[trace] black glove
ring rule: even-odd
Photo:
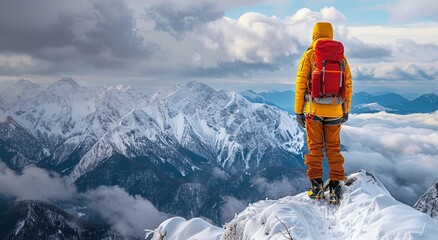
[[[342,119],[341,123],[342,122],[343,123],[347,122],[349,117],[349,113],[344,113]]]
[[[296,120],[299,125],[304,128],[305,128],[305,115],[303,114],[296,114]]]

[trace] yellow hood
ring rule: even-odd
[[[313,29],[313,31],[312,38],[313,42],[321,38],[326,38],[333,39],[333,30],[332,25],[328,22],[320,22],[316,23]]]

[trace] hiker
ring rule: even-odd
[[[308,193],[309,198],[319,199],[324,197],[322,161],[324,156],[324,149],[330,168],[328,189],[330,193],[330,203],[338,204],[341,192],[340,181],[344,181],[345,175],[343,165],[344,159],[340,152],[340,138],[341,124],[348,120],[352,96],[352,78],[348,64],[343,52],[343,47],[341,43],[333,40],[333,29],[331,24],[327,22],[317,22],[313,29],[312,43],[303,55],[298,68],[296,80],[295,109],[297,123],[306,129],[307,142],[309,151],[305,156],[305,163],[308,167],[307,174],[311,187]]]

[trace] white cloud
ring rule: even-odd
[[[398,199],[407,203],[412,204],[438,179],[438,136],[437,132],[438,128],[438,112],[427,114],[398,115],[381,112],[382,113],[370,114],[353,115],[349,121],[343,127],[341,138],[342,143],[347,146],[347,151],[342,153],[346,159],[345,166],[347,171],[353,171],[362,168],[374,173],[385,185],[391,193]]]
[[[58,175],[36,167],[34,166],[29,166],[24,169],[20,175],[16,173],[7,167],[4,163],[0,162],[0,193],[17,199],[18,200],[36,200],[49,201],[64,200],[72,198],[76,192],[76,188],[67,183],[66,179],[63,178]]]
[[[415,42],[423,44],[434,42],[438,39],[438,23],[434,22],[429,22],[425,23],[421,23],[398,25],[388,25],[354,26],[348,26],[349,33],[352,37],[356,37],[367,43],[388,44],[393,44],[396,40],[401,39],[409,39]]]
[[[206,71],[200,73],[204,73],[228,75],[227,73],[242,75],[241,72],[261,71],[276,71],[284,66],[288,66],[295,60],[297,61],[301,56],[302,52],[311,42],[313,27],[316,21],[331,21],[335,26],[344,22],[345,18],[338,10],[333,7],[326,7],[317,12],[313,12],[308,9],[302,9],[293,15],[284,19],[280,19],[274,16],[267,16],[263,14],[254,12],[249,12],[244,14],[237,19],[232,19],[226,17],[209,22],[199,28],[196,32],[196,36],[187,35],[186,38],[194,37],[193,42],[197,42],[198,44],[193,45],[202,60],[201,64],[195,66]]]
[[[249,63],[255,63],[259,62],[266,63],[273,63],[277,58],[291,55],[297,52],[296,42],[293,41],[294,37],[286,31],[286,25],[280,20],[274,17],[270,17],[257,13],[246,13],[236,20],[226,18],[210,23],[203,29],[201,37],[205,44],[205,48],[212,49],[211,46],[216,46],[217,51],[224,51],[226,55],[224,60],[231,61],[241,61]]]
[[[212,173],[215,178],[222,179],[227,179],[228,177],[227,173],[223,170],[217,167],[215,167],[212,169]]]
[[[303,190],[303,186],[307,186],[307,180],[303,178],[297,178],[293,180],[289,180],[285,176],[278,180],[270,181],[263,177],[257,177],[253,179],[252,178],[251,182],[257,190],[262,196],[266,196],[267,198],[276,199],[287,196],[300,191]]]
[[[389,63],[378,62],[374,63],[361,63],[351,64],[351,71],[353,75],[353,80],[405,80],[409,81],[416,80],[431,80],[438,79],[438,63],[423,63],[419,62],[415,63],[408,62],[393,62]]]
[[[116,186],[109,187],[103,186],[93,190],[87,191],[84,195],[89,202],[88,205],[91,209],[97,210],[102,216],[105,219],[112,225],[112,229],[127,237],[135,237],[137,238],[143,236],[143,229],[153,229],[159,225],[162,221],[171,216],[160,212],[146,199],[140,196],[131,196],[124,190]]]
[[[221,207],[221,221],[226,223],[233,219],[235,215],[239,213],[248,206],[248,202],[241,200],[238,199],[231,196],[225,196],[224,198],[225,202]]]
[[[387,10],[390,15],[390,21],[395,22],[405,21],[425,18],[426,17],[430,17],[436,21],[438,18],[438,6],[435,0],[419,0],[415,1],[405,0],[397,0],[386,4],[382,7]]]

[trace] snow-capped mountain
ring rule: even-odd
[[[357,105],[352,107],[351,112],[352,113],[360,114],[361,113],[374,113],[383,111],[388,112],[396,112],[397,110],[385,107],[376,102],[374,103],[368,103]]]
[[[217,227],[199,218],[187,220],[180,217],[171,218],[165,221],[154,231],[147,231],[146,239],[190,240],[199,239],[211,240],[270,239],[407,239],[435,239],[438,234],[438,222],[434,221],[431,217],[395,200],[389,193],[380,181],[368,172],[362,170],[349,175],[343,187],[343,196],[340,206],[329,205],[326,201],[317,201],[309,199],[305,192],[277,200],[263,200],[250,205],[222,228]]]
[[[110,230],[109,227],[103,224],[97,225],[84,221],[52,205],[39,201],[28,201],[8,202],[2,203],[0,211],[0,239],[28,240],[33,239],[124,239]]]
[[[438,221],[438,182],[437,182],[427,190],[419,199],[414,205],[413,207],[418,210],[427,214]]]
[[[271,165],[277,165],[285,159],[291,159],[292,155],[297,155],[303,147],[303,134],[290,116],[275,108],[262,104],[253,104],[235,92],[217,91],[204,84],[192,81],[185,85],[177,87],[167,94],[154,96],[146,111],[155,119],[159,119],[160,127],[163,131],[176,138],[181,145],[203,156],[214,156],[219,165],[225,169],[235,168],[240,171],[248,169],[261,168]],[[266,158],[274,150],[278,156]],[[200,141],[205,148],[195,145]]]
[[[70,78],[64,78],[36,92],[33,97],[25,101],[15,101],[17,104],[2,111],[3,121],[0,126],[0,157],[9,167],[18,171],[30,164],[57,171],[70,179],[82,191],[104,185],[119,185],[132,194],[139,194],[150,200],[162,211],[178,214],[185,217],[204,216],[220,223],[220,210],[224,195],[239,196],[247,201],[264,198],[264,192],[258,192],[251,183],[256,177],[274,181],[285,176],[290,180],[302,177],[302,171],[297,171],[302,165],[301,151],[304,146],[304,135],[291,116],[276,107],[249,102],[238,93],[225,91],[217,91],[202,83],[192,82],[175,87],[168,92],[155,94],[150,98],[128,87],[116,86],[94,90],[83,87]],[[269,176],[271,168],[285,169],[283,175]],[[194,198],[198,199],[196,206],[191,206]],[[219,176],[214,175],[218,171],[224,172]]]
[[[14,83],[3,86],[0,92],[0,109],[7,110],[24,102],[26,102],[35,97],[43,88],[39,85],[35,83],[28,79],[22,79]]]
[[[204,84],[196,82],[191,82],[183,86],[177,86],[168,93],[154,95],[148,105],[142,108],[137,108],[128,101],[117,100],[116,103],[125,103],[121,106],[107,106],[104,110],[113,109],[113,114],[98,113],[99,118],[111,117],[119,119],[116,125],[98,140],[79,162],[73,171],[72,176],[75,180],[117,152],[130,158],[144,156],[146,150],[152,146],[162,146],[162,153],[177,152],[174,148],[180,146],[206,159],[211,165],[220,167],[224,169],[240,171],[251,170],[272,166],[300,166],[297,156],[304,145],[303,134],[292,119],[285,113],[275,108],[261,104],[255,104],[251,103],[235,92],[217,91]],[[178,171],[183,176],[200,168],[186,157],[181,156],[174,160],[167,158]],[[123,114],[115,109],[131,109]],[[115,121],[103,121],[103,123],[111,122],[115,125]],[[101,122],[99,126],[106,126]],[[166,152],[163,148],[170,148]]]

